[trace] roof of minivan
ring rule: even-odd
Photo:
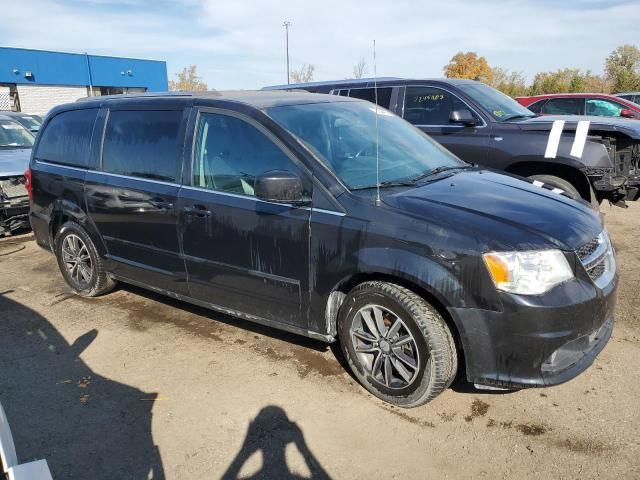
[[[196,100],[228,101],[242,103],[260,109],[276,106],[343,101],[358,101],[352,98],[296,91],[250,91],[221,91],[199,92],[173,92],[126,94],[80,98],[77,102],[115,102],[120,103],[130,101],[157,98],[191,101]]]

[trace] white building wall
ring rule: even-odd
[[[11,111],[11,103],[10,88],[5,86],[0,86],[0,111]]]
[[[17,87],[21,111],[27,113],[44,115],[52,108],[60,104],[73,102],[80,98],[87,97],[88,92],[86,86],[59,86],[37,85],[17,85]]]

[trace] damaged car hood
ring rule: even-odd
[[[28,168],[31,154],[31,148],[0,148],[0,177],[5,177],[23,175],[26,169]]]
[[[487,249],[512,248],[516,249],[537,248],[560,248],[566,250],[575,250],[597,236],[604,229],[600,216],[584,202],[570,199],[564,195],[513,176],[501,174],[491,170],[471,169],[439,177],[421,186],[386,195],[383,201],[388,205],[428,221],[435,216],[446,219],[447,223],[455,223],[465,228],[475,236],[485,239]],[[527,240],[523,243],[523,230],[530,234],[524,236]]]
[[[571,131],[575,131],[579,122],[584,121],[588,121],[590,125],[590,131],[613,132],[621,132],[636,140],[640,140],[640,120],[612,117],[590,116],[562,115],[544,115],[525,119],[515,122],[522,130],[550,130],[555,121],[564,121],[564,130]]]

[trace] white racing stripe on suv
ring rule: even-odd
[[[564,127],[565,121],[563,120],[556,120],[554,122],[548,138],[548,141],[544,157],[547,158],[556,158],[562,131]]]
[[[576,129],[576,133],[575,137],[570,154],[572,156],[578,158],[582,157],[588,133],[590,122],[588,121],[579,121]]]

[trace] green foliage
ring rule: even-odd
[[[493,67],[491,73],[491,78],[488,84],[508,95],[514,97],[526,95],[528,94],[528,90],[524,76],[522,72],[509,72],[508,70],[498,67]]]
[[[535,75],[532,84],[527,86],[525,78],[522,72],[512,72],[500,67],[491,67],[485,58],[480,56],[475,52],[458,52],[443,69],[446,77],[451,78],[465,78],[479,80],[490,85],[508,95],[515,97],[519,96],[558,93],[604,93],[634,91],[640,91],[640,49],[633,45],[622,45],[614,50],[605,61],[605,75],[595,74],[588,70],[584,72],[575,68],[567,68],[546,72],[540,72]]]
[[[615,49],[606,60],[605,65],[605,69],[614,91],[620,92],[640,90],[640,49],[632,45],[622,45]]]

